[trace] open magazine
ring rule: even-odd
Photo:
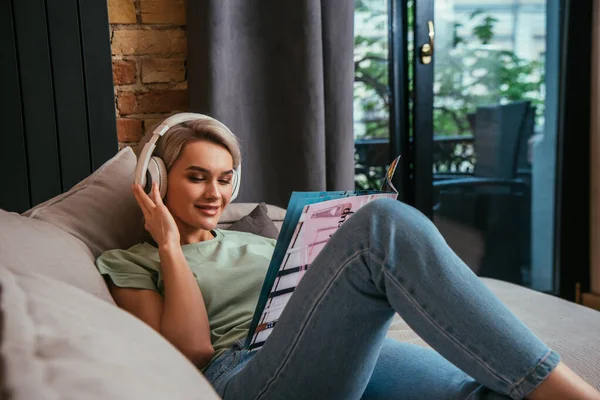
[[[278,320],[294,290],[314,260],[334,233],[360,208],[371,201],[381,198],[397,198],[398,193],[391,181],[400,158],[399,155],[391,164],[387,171],[381,190],[330,191],[326,192],[293,192],[289,202],[284,220],[263,285],[246,342],[245,348],[255,350],[261,347],[275,328]]]

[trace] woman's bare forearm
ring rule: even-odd
[[[212,356],[213,352],[210,337],[210,329],[205,304],[199,287],[179,244],[160,246],[159,251],[164,283],[164,297],[160,328],[161,334],[195,363],[206,364]]]

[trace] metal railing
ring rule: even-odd
[[[472,135],[447,136],[442,135],[435,135],[433,141],[433,172],[436,179],[441,179],[463,175],[469,175],[473,173],[475,163],[474,140]],[[389,139],[356,139],[355,144],[355,180],[357,187],[364,188],[378,189],[386,169],[395,155],[390,155]]]

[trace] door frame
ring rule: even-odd
[[[578,286],[581,292],[589,291],[590,283],[590,141],[591,61],[593,0],[548,0],[552,5],[560,7],[560,51],[557,148],[554,223],[554,290],[548,293],[570,300],[576,300]],[[432,63],[425,65],[420,62],[418,55],[420,47],[429,41],[429,29],[427,21],[434,21],[434,0],[414,0],[414,15],[409,15],[407,0],[389,0],[390,53],[390,159],[401,153],[403,161],[399,165],[395,183],[400,191],[399,199],[415,207],[432,219],[433,204],[433,161],[433,69],[435,52]],[[409,37],[409,21],[414,17],[414,39],[413,54],[408,54]],[[410,76],[413,72],[413,93],[410,92]],[[590,48],[589,52],[579,51],[583,48]],[[571,132],[585,132],[579,136]]]
[[[591,84],[593,9],[594,0],[561,0],[562,16],[561,27],[562,37],[560,61],[559,118],[557,153],[557,174],[555,224],[555,286],[557,294],[561,297],[572,301],[578,300],[576,287],[579,283],[581,292],[587,292],[590,288],[590,172]],[[587,52],[580,50],[586,48],[591,50]]]

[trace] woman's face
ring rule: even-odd
[[[224,209],[231,200],[233,185],[233,158],[226,148],[208,141],[201,140],[189,143],[185,146],[180,156],[168,172],[167,181],[167,191],[165,203],[173,216],[179,228],[181,234],[193,234],[199,230],[211,230],[215,228]]]

